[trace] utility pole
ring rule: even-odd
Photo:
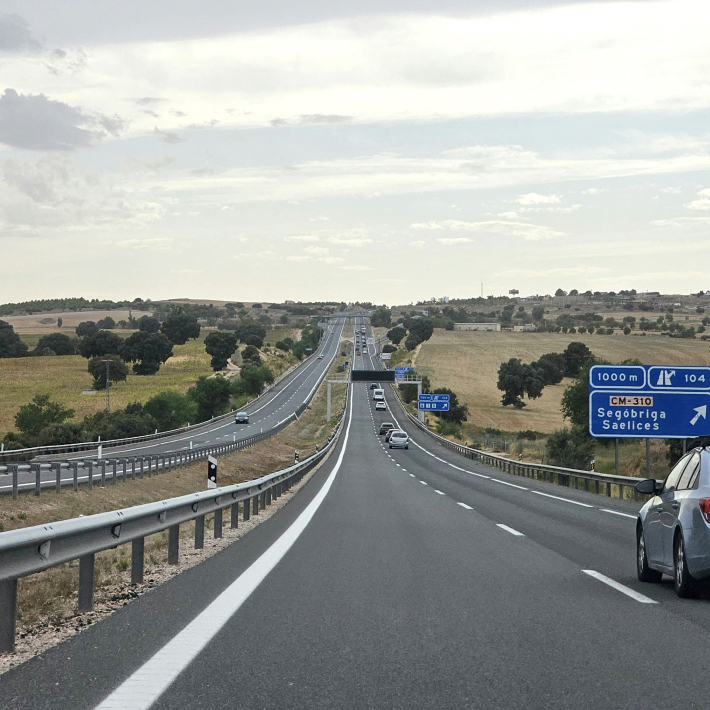
[[[111,360],[105,359],[101,362],[105,363],[106,369],[106,413],[110,413],[110,366]]]

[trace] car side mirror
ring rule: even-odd
[[[661,487],[655,479],[645,479],[640,481],[635,485],[635,489],[640,493],[645,494],[652,495],[659,492]]]

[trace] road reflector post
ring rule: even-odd
[[[79,569],[78,611],[91,611],[93,607],[94,579],[95,555],[91,553],[80,558]]]
[[[133,585],[143,583],[144,567],[144,537],[140,537],[132,541],[131,550],[131,584]]]
[[[208,456],[207,479],[207,488],[212,489],[217,488],[217,460],[209,454]]]
[[[0,581],[0,653],[8,653],[14,651],[15,645],[16,619],[17,591],[17,579],[8,579]]]
[[[168,546],[168,564],[173,565],[178,564],[179,542],[179,524],[169,527]]]

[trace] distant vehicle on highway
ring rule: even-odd
[[[389,437],[389,448],[401,448],[408,449],[408,444],[409,440],[408,436],[405,431],[397,430],[393,430]]]
[[[385,442],[388,443],[390,439],[392,432],[397,430],[396,427],[394,427],[390,429],[385,433]]]
[[[240,424],[242,423],[247,424],[249,423],[249,416],[247,412],[241,411],[236,413],[235,418],[235,423]]]
[[[386,410],[387,408],[385,401],[377,401],[375,407],[376,410]]]
[[[319,354],[317,359],[323,359],[324,357],[324,355],[323,354]]]
[[[394,423],[390,422],[384,422],[380,424],[379,435],[381,435],[385,434],[389,431],[395,429],[395,427]]]
[[[378,389],[378,385],[375,383],[371,383],[369,390],[374,390]]]
[[[685,598],[694,596],[700,586],[700,581],[710,577],[710,448],[697,448],[680,459],[672,469],[662,484],[652,479],[645,479],[636,484],[636,489],[640,492],[654,495],[639,511],[636,529],[637,553],[637,576],[641,582],[660,583],[663,574],[673,576],[677,595]]]
[[[378,401],[383,401],[384,399],[384,389],[382,389],[378,388],[373,391],[373,400]]]

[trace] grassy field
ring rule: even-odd
[[[77,420],[102,410],[105,406],[105,394],[82,395],[82,391],[91,387],[92,379],[87,370],[87,360],[79,356],[56,356],[52,357],[0,358],[0,433],[14,429],[14,416],[20,406],[28,402],[37,394],[50,394],[53,399],[75,410]],[[171,388],[184,392],[202,375],[213,374],[210,365],[210,356],[205,352],[204,339],[211,331],[203,328],[200,338],[173,348],[174,355],[152,376],[138,376],[130,373],[126,382],[114,384],[111,390],[111,408],[121,408],[132,401],[145,402],[160,391]],[[296,363],[295,357],[270,348],[263,358],[277,377]],[[265,341],[272,344],[287,336],[298,339],[300,331],[287,327],[267,330]],[[42,333],[27,332],[20,336],[33,347]],[[128,335],[133,331],[113,331],[121,335]]]
[[[412,358],[419,373],[427,375],[435,387],[445,386],[454,390],[469,408],[469,425],[479,428],[493,427],[512,432],[528,429],[548,434],[563,424],[560,408],[562,395],[569,381],[565,380],[559,385],[546,387],[540,399],[526,402],[527,406],[521,411],[500,405],[501,393],[496,386],[498,369],[501,363],[514,356],[528,363],[546,352],[562,352],[571,341],[582,340],[596,356],[615,362],[635,357],[645,364],[693,365],[710,363],[710,351],[706,342],[668,338],[659,336],[626,336],[570,335],[546,333],[476,332],[445,331],[437,329],[431,339],[420,346]]]

